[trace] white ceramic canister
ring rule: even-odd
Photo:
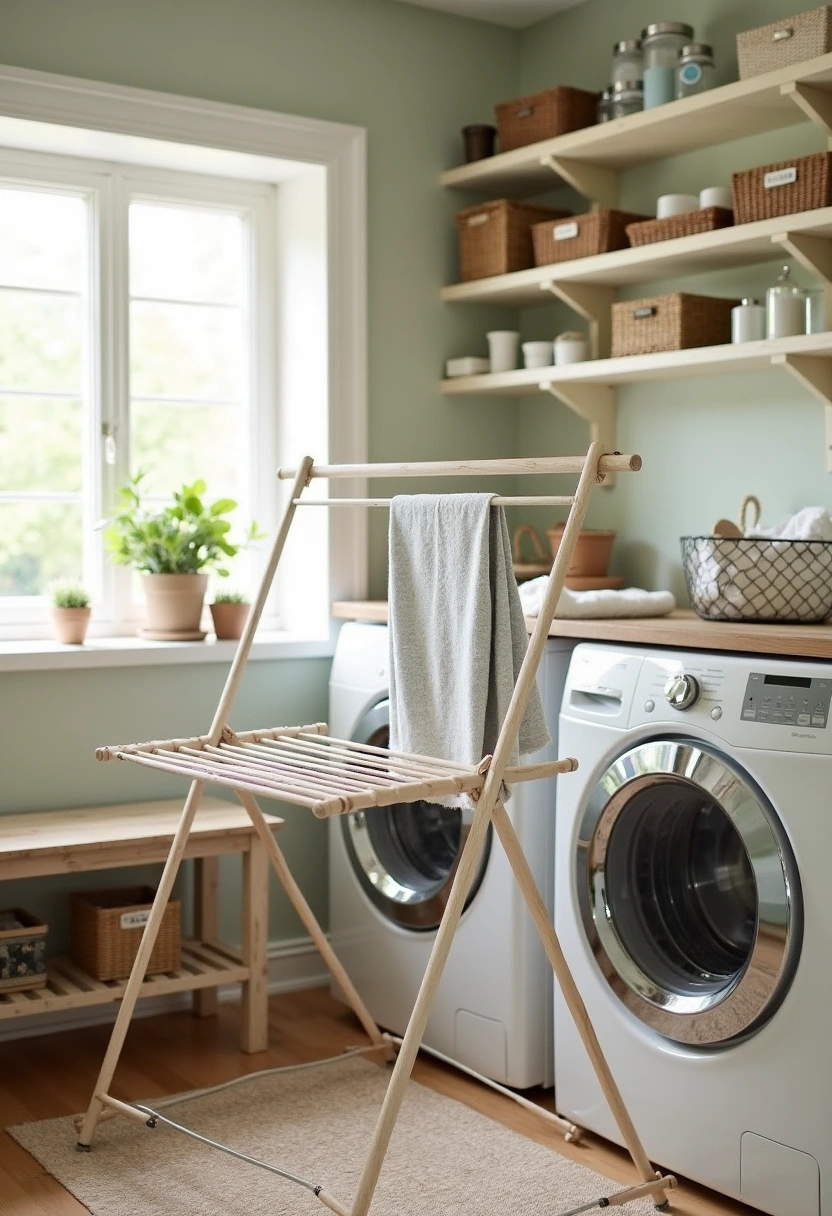
[[[490,369],[492,373],[515,370],[518,365],[518,351],[520,335],[518,331],[492,331],[486,334],[489,345]]]
[[[657,218],[665,218],[690,212],[699,209],[700,201],[698,195],[680,194],[667,194],[659,197],[657,201]]]
[[[712,207],[717,207],[733,211],[733,195],[730,187],[713,186],[704,188],[699,192],[699,208],[704,209]]]
[[[765,339],[766,335],[766,307],[756,299],[743,299],[740,304],[731,310],[731,336],[732,344]]]
[[[554,357],[555,365],[559,366],[586,361],[590,358],[590,350],[589,341],[586,335],[579,332],[564,332],[557,336],[554,342]]]
[[[553,343],[549,341],[531,341],[521,344],[525,368],[536,368],[550,366],[553,361]]]

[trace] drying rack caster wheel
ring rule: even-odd
[[[84,1144],[79,1141],[76,1144],[76,1152],[83,1153],[91,1153],[91,1145]]]
[[[669,1200],[665,1200],[664,1202],[654,1205],[655,1210],[659,1212],[668,1212],[671,1210],[671,1206]]]

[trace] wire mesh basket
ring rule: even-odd
[[[812,540],[803,541],[709,536],[680,537],[683,568],[691,605],[699,616],[712,620],[741,620],[768,623],[815,623],[824,621],[832,615],[832,541]]]

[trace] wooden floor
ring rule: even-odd
[[[114,1096],[137,1100],[212,1085],[264,1068],[337,1054],[346,1047],[367,1042],[356,1020],[323,987],[272,998],[270,1005],[270,1050],[265,1053],[244,1057],[239,1051],[239,1013],[236,1004],[222,1005],[218,1016],[199,1020],[186,1012],[135,1020],[131,1027],[112,1090]],[[80,1112],[87,1106],[109,1036],[109,1026],[103,1026],[0,1043],[0,1126]],[[568,1145],[536,1116],[504,1097],[427,1057],[420,1057],[414,1075],[418,1080],[475,1108],[509,1127],[624,1183],[637,1178],[623,1151],[588,1135],[580,1145]],[[0,1134],[0,1216],[83,1216],[87,1211],[2,1130]],[[673,1209],[682,1216],[757,1216],[755,1211],[681,1180],[673,1198]],[[533,1091],[529,1096],[550,1107],[551,1092]]]

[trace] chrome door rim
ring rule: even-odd
[[[687,739],[650,741],[634,747],[613,761],[595,785],[582,818],[576,855],[576,873],[581,919],[600,968],[617,997],[646,1025],[678,1043],[708,1045],[723,1043],[751,1033],[770,1017],[781,1001],[796,964],[802,928],[801,903],[796,863],[778,819],[750,778],[744,778],[722,755]],[[609,904],[606,872],[611,834],[634,795],[666,782],[681,783],[707,794],[727,816],[742,841],[757,891],[764,882],[768,894],[764,909],[758,899],[756,925],[747,961],[723,986],[697,995],[681,994],[662,986],[635,961],[614,923]],[[775,876],[775,899],[771,898],[772,872]]]
[[[390,816],[396,807],[385,807],[351,813],[340,817],[344,843],[354,872],[364,894],[387,919],[404,928],[425,932],[434,930],[439,926],[451,889],[469,830],[461,809],[460,837],[455,862],[443,880],[434,884],[426,895],[400,882],[383,863],[373,843],[371,832],[372,816]],[[358,722],[352,734],[353,741],[366,744],[389,727],[389,702],[386,698],[369,709]],[[465,904],[466,910],[474,898],[483,879],[491,845],[492,832],[490,827],[481,859]]]

